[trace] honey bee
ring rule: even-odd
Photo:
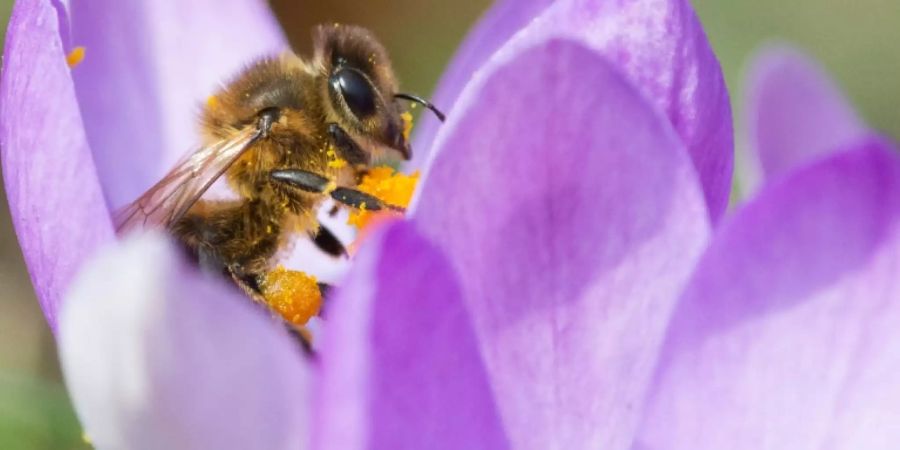
[[[334,256],[346,255],[343,245],[316,219],[316,211],[328,197],[345,206],[369,210],[400,209],[354,188],[369,168],[382,159],[410,159],[411,150],[408,138],[409,118],[403,100],[422,104],[443,120],[443,114],[428,102],[415,95],[401,93],[386,51],[368,30],[356,26],[328,25],[314,28],[314,55],[306,60],[292,53],[261,59],[248,67],[206,101],[200,116],[201,147],[180,161],[168,174],[135,201],[117,213],[115,219],[119,234],[139,228],[157,227],[166,229],[192,252],[203,267],[221,270],[252,296],[261,296],[260,281],[272,268],[272,260],[293,233],[308,234],[321,249]],[[200,198],[221,176],[238,196],[232,200],[209,200]]]

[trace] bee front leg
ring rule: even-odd
[[[281,183],[293,188],[312,193],[319,193],[329,195],[338,202],[357,209],[365,209],[369,211],[376,211],[388,209],[404,213],[404,208],[382,202],[380,199],[364,192],[351,188],[335,186],[334,182],[323,176],[305,170],[295,169],[278,169],[270,172],[270,178],[274,181]]]
[[[353,165],[368,165],[369,161],[368,154],[360,148],[352,138],[336,123],[330,123],[328,126],[328,132],[340,157]]]
[[[385,203],[373,196],[364,192],[350,188],[338,187],[330,193],[331,197],[335,200],[345,205],[358,209],[364,209],[370,211],[378,211],[387,209],[403,213],[405,208],[398,206]]]

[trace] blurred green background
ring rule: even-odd
[[[775,39],[789,40],[805,48],[824,63],[855,102],[870,125],[900,138],[900,3],[896,0],[791,0],[694,0],[695,5],[721,61],[739,116],[740,80],[744,61],[759,44]],[[53,342],[35,299],[12,228],[5,202],[0,202],[0,449],[54,449],[87,448],[62,386]],[[372,28],[390,50],[398,73],[407,91],[427,93],[432,90],[443,68],[467,30],[490,3],[486,0],[389,0],[351,1],[271,0],[298,52],[309,52],[309,29],[315,23],[336,21],[364,25]],[[3,25],[3,36],[12,1],[0,0],[0,21]]]

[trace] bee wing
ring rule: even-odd
[[[184,215],[191,207],[208,189],[252,144],[260,134],[255,127],[248,127],[229,139],[225,139],[209,146],[201,148],[185,157],[163,178],[132,203],[116,212],[113,217],[119,235],[137,228],[164,228],[170,226]]]

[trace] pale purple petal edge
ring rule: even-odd
[[[412,208],[411,217],[421,232],[446,253],[459,277],[481,344],[493,388],[513,447],[551,448],[583,445],[584,441],[612,449],[630,440],[640,410],[626,407],[643,396],[670,309],[708,237],[707,208],[689,156],[669,122],[596,50],[571,39],[552,39],[527,47],[500,51],[460,96],[457,115],[450,117],[436,140],[436,151]],[[586,77],[596,82],[598,90],[584,92],[581,82]]]
[[[106,248],[78,276],[60,314],[60,358],[71,397],[87,434],[97,448],[161,449],[166,448],[266,449],[285,450],[300,448],[308,441],[311,368],[299,343],[269,313],[252,302],[230,282],[200,273],[185,261],[180,251],[165,235],[147,234],[131,237]]]
[[[46,0],[18,0],[14,7],[7,34],[0,94],[0,143],[6,193],[13,222],[35,290],[51,329],[55,331],[57,310],[63,293],[84,259],[102,243],[113,239],[113,230],[98,181],[91,154],[86,142],[73,84],[57,26],[58,13]]]
[[[900,361],[896,323],[900,315],[900,285],[896,276],[900,261],[900,160],[889,141],[872,137],[797,170],[767,186],[725,224],[705,255],[671,325],[648,416],[641,433],[642,448],[690,449],[715,448],[891,448],[900,436],[896,421],[900,414],[900,392],[893,381]]]
[[[767,182],[783,175],[796,167],[834,152],[847,145],[865,138],[870,132],[855,110],[829,75],[813,58],[801,50],[788,44],[774,43],[763,48],[752,58],[746,75],[743,119],[746,145],[740,156],[740,174],[742,189],[748,195]]]

